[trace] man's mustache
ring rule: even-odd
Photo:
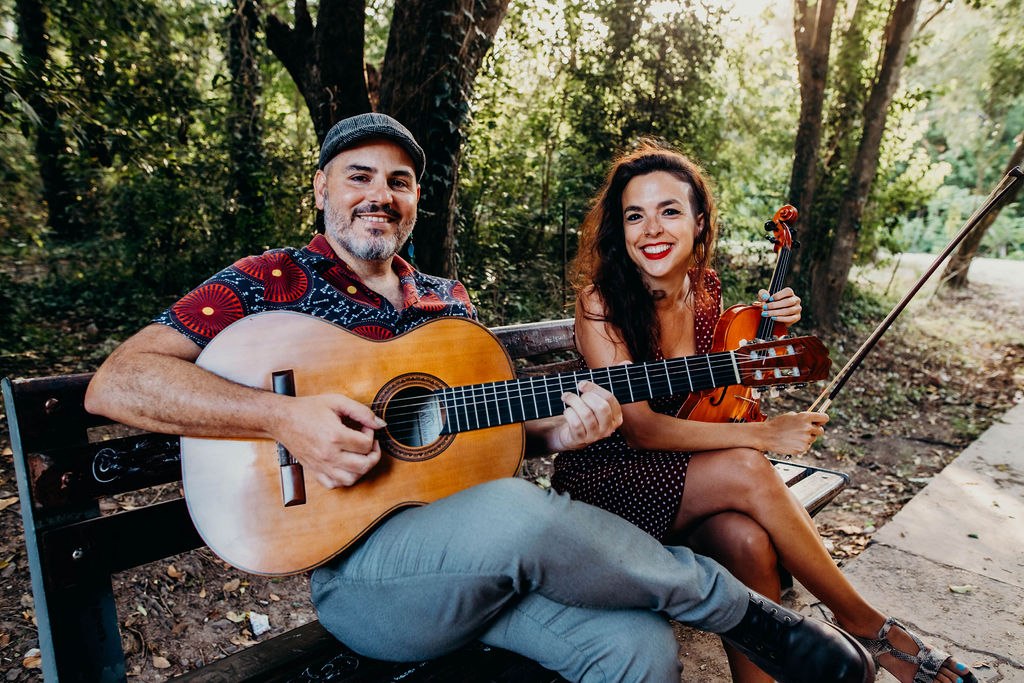
[[[383,213],[390,218],[396,219],[400,216],[399,212],[394,209],[389,205],[371,204],[358,205],[353,211],[353,217],[366,213]]]

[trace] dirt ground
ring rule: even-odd
[[[971,270],[971,286],[964,292],[933,295],[934,285],[927,285],[840,393],[829,411],[832,420],[825,435],[803,461],[850,473],[853,485],[816,518],[827,545],[840,565],[866,547],[874,533],[940,470],[1002,413],[1024,397],[1024,262],[977,260]],[[249,576],[232,569],[204,549],[117,575],[115,585],[130,678],[142,682],[157,682],[313,619],[306,578],[271,579]],[[0,440],[0,675],[7,681],[41,681],[32,601],[9,438],[4,424]],[[684,679],[718,683],[730,680],[713,638],[687,629],[680,632]],[[900,260],[857,276],[897,300],[932,261],[932,257],[905,254]],[[806,408],[823,387],[818,386],[769,400],[768,412]],[[864,340],[826,337],[836,369],[842,366]],[[103,501],[109,511],[142,502],[131,498]],[[266,616],[270,631],[254,635],[253,615]],[[813,605],[813,596],[799,590],[787,600]]]

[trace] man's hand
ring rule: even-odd
[[[386,425],[368,407],[348,397],[337,394],[322,394],[295,398],[288,397],[284,403],[286,407],[276,415],[272,431],[280,441],[326,489],[353,485],[379,462],[381,455],[380,445],[373,431]]]
[[[609,391],[590,381],[583,381],[578,384],[579,394],[567,392],[561,397],[566,407],[560,419],[548,433],[546,441],[549,452],[572,450],[581,448],[609,435],[622,423],[621,405]]]

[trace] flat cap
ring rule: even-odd
[[[325,137],[320,150],[318,168],[322,170],[337,154],[359,143],[369,139],[383,138],[397,143],[408,152],[413,161],[417,178],[421,179],[425,165],[425,153],[408,129],[396,120],[385,114],[372,112],[357,115],[341,120],[334,124]]]

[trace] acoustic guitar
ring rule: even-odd
[[[302,477],[301,466],[280,445],[268,440],[181,438],[182,477],[186,501],[195,526],[208,546],[227,563],[253,574],[284,575],[310,570],[339,554],[390,513],[406,506],[426,504],[484,481],[516,475],[524,453],[524,422],[563,413],[561,395],[586,379],[604,387],[625,403],[733,384],[765,386],[816,381],[826,377],[831,363],[824,345],[815,337],[799,337],[754,344],[732,351],[517,379],[513,364],[499,340],[484,326],[462,318],[440,318],[384,342],[360,337],[337,325],[300,313],[277,311],[251,315],[225,328],[200,354],[197,365],[243,385],[297,395],[341,393],[370,406],[388,425],[376,433],[382,448],[382,461],[353,487],[325,489],[312,477]]]

